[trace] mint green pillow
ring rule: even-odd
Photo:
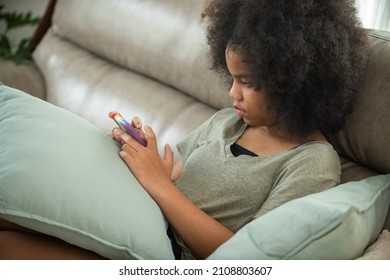
[[[22,92],[0,84],[0,217],[24,226],[59,238],[83,248],[91,250],[110,259],[174,259],[169,239],[166,233],[166,222],[162,213],[154,201],[139,184],[118,155],[119,146],[100,130],[85,120],[69,112]]]
[[[390,174],[388,175],[379,175],[359,181],[346,183],[325,191],[291,201],[262,216],[246,225],[228,241],[221,245],[208,259],[354,259],[361,256],[365,248],[375,240],[380,233],[388,211],[390,202]]]

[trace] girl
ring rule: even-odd
[[[340,173],[339,157],[327,141],[324,134],[339,131],[351,107],[362,72],[365,59],[366,35],[359,26],[352,1],[333,1],[233,0],[227,1],[216,0],[208,3],[202,16],[208,23],[208,42],[211,48],[212,68],[220,73],[230,85],[231,108],[222,110],[177,146],[182,159],[173,167],[173,154],[168,144],[165,148],[165,155],[161,159],[157,151],[156,137],[152,129],[146,125],[143,135],[141,121],[137,118],[132,121],[148,144],[146,149],[118,128],[113,130],[113,137],[123,145],[120,155],[141,184],[159,205],[171,225],[178,247],[178,258],[206,258],[245,224],[290,200],[333,187],[339,183]]]
[[[326,136],[339,130],[351,108],[364,68],[367,45],[366,32],[359,26],[353,1],[346,0],[315,1],[311,0],[212,0],[207,3],[201,18],[207,23],[207,35],[212,69],[219,73],[230,87],[232,107],[220,111],[178,145],[180,159],[174,164],[173,154],[169,145],[165,145],[165,156],[159,157],[156,136],[149,126],[143,127],[139,118],[133,118],[133,124],[147,144],[145,148],[117,127],[113,131],[111,136],[123,146],[120,155],[136,178],[161,208],[169,223],[176,257],[182,259],[206,258],[237,231],[250,221],[293,199],[334,187],[339,183],[340,171],[339,157],[327,140]],[[49,247],[53,258],[99,258],[96,254],[48,237],[44,237],[1,220],[0,227],[3,231],[0,246],[3,257],[9,258],[16,248],[23,248],[23,252],[34,252],[35,256],[46,253]]]

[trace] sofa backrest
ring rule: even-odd
[[[118,106],[124,110],[135,110],[142,106],[142,116],[148,124],[160,127],[156,131],[162,140],[174,144],[173,138],[179,140],[214,113],[218,109],[231,106],[231,101],[219,78],[209,68],[204,30],[200,18],[203,2],[199,0],[113,0],[108,2],[104,0],[57,0],[52,20],[52,27],[34,53],[34,58],[46,78],[48,100],[53,103],[79,114],[107,130],[113,124],[107,120],[104,110]],[[390,32],[370,30],[370,52],[366,77],[357,98],[354,112],[347,120],[346,126],[330,140],[342,156],[348,159],[344,169],[349,169],[345,181],[363,178],[376,173],[390,173],[390,112]],[[163,126],[173,121],[176,123],[168,128]],[[195,98],[195,103],[191,98],[185,99],[183,95]]]
[[[226,89],[222,88],[219,79],[216,74],[209,70],[209,65],[207,57],[207,48],[203,28],[200,23],[203,1],[195,0],[133,0],[129,1],[119,0],[113,0],[108,4],[106,0],[66,0],[57,2],[52,22],[53,31],[58,35],[73,42],[106,59],[127,68],[158,80],[218,109],[223,107],[230,106],[231,102],[227,94]]]
[[[370,53],[368,59],[367,72],[356,101],[354,105],[354,110],[347,120],[345,127],[336,135],[333,143],[337,148],[342,156],[346,157],[362,165],[371,169],[378,173],[390,173],[390,33],[385,31],[369,30]],[[352,174],[350,179],[358,178]]]

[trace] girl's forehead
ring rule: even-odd
[[[230,46],[227,46],[225,51],[225,55],[227,59],[228,58],[236,60],[241,60],[242,62],[242,55],[240,51],[239,47],[235,46],[234,47]]]
[[[241,47],[239,46],[241,45],[233,44],[229,43],[226,47],[225,51],[228,52],[240,52]]]

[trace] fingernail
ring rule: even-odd
[[[113,134],[118,135],[119,135],[119,129],[118,128],[114,128],[113,133]]]

